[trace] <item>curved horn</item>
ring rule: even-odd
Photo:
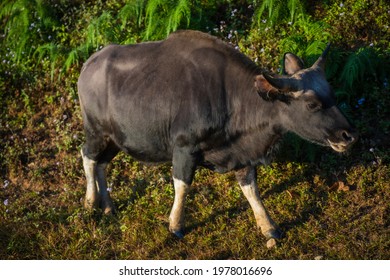
[[[279,76],[271,76],[271,75],[267,73],[263,73],[264,78],[274,87],[280,90],[285,92],[294,91],[298,91],[299,89],[299,85],[297,80],[291,77]]]
[[[328,43],[325,49],[321,55],[313,65],[312,67],[314,68],[318,67],[324,70],[325,66],[326,57],[329,51],[331,44],[332,43]]]

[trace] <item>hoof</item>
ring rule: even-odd
[[[99,208],[99,204],[94,201],[86,200],[84,201],[84,205],[83,205],[85,209],[89,211],[93,211]]]
[[[173,235],[179,239],[183,239],[184,237],[184,232],[182,230],[178,230],[176,231],[170,231],[174,234]]]
[[[264,235],[267,239],[266,245],[269,250],[277,245],[277,240],[282,238],[282,232],[278,229],[273,229],[266,232]]]
[[[115,208],[111,202],[109,203],[102,203],[101,208],[104,214],[104,215],[111,216],[109,215],[114,215],[116,211],[115,212]]]
[[[277,242],[276,243],[276,239],[272,238],[268,240],[266,244],[267,248],[270,249],[276,246]]]
[[[108,207],[103,210],[104,215],[108,216],[115,215],[115,209],[110,207]]]

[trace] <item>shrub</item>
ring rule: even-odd
[[[264,0],[262,1],[254,1],[257,7],[254,16],[254,22],[256,26],[260,26],[262,22],[263,23],[267,23],[268,26],[274,26],[279,23],[287,20],[291,23],[300,15],[304,13],[305,10],[304,5],[305,1],[297,0],[290,0],[286,1],[276,0]],[[263,15],[267,12],[268,10],[268,15]]]
[[[364,46],[373,46],[378,47],[384,50],[390,48],[390,3],[387,1],[379,0],[345,0],[343,1],[329,1],[328,4],[323,4],[323,9],[321,13],[317,12],[317,15],[322,17],[325,22],[332,26],[332,36],[344,50],[356,50]]]

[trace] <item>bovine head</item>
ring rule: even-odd
[[[281,119],[281,124],[284,128],[297,134],[307,140],[322,145],[329,146],[338,152],[343,152],[357,140],[357,134],[354,129],[336,105],[334,93],[325,76],[324,67],[326,55],[329,49],[329,44],[324,52],[314,64],[312,67],[304,69],[303,63],[301,59],[292,53],[285,53],[284,60],[283,75],[271,75],[266,73],[256,76],[255,85],[259,94],[265,99],[271,101],[280,100],[282,105],[279,112]]]

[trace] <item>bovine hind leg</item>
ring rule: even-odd
[[[104,214],[110,214],[114,212],[114,207],[108,192],[107,187],[106,168],[109,161],[118,153],[119,149],[114,145],[110,142],[106,142],[105,148],[96,156],[97,160],[92,159],[86,155],[85,150],[87,150],[85,145],[81,151],[83,160],[83,164],[87,181],[87,187],[85,201],[83,206],[87,209],[96,209],[99,207],[101,208]]]
[[[242,190],[250,205],[254,213],[257,225],[261,230],[262,234],[267,238],[267,247],[272,247],[276,244],[275,239],[279,239],[281,237],[281,233],[277,226],[270,216],[268,212],[261,201],[259,192],[256,180],[257,178],[256,171],[255,167],[250,167],[242,169],[236,172],[236,177]]]
[[[107,164],[105,163],[99,163],[96,168],[97,174],[97,179],[96,181],[97,185],[97,189],[100,199],[100,206],[104,214],[112,214],[114,211],[114,207],[108,191],[107,189],[107,185],[106,170]]]
[[[97,191],[96,180],[97,176],[96,171],[97,161],[88,158],[84,153],[82,148],[81,153],[83,161],[83,165],[85,173],[87,184],[86,194],[84,204],[85,209],[91,209],[89,210],[96,209],[99,205],[99,196]]]

